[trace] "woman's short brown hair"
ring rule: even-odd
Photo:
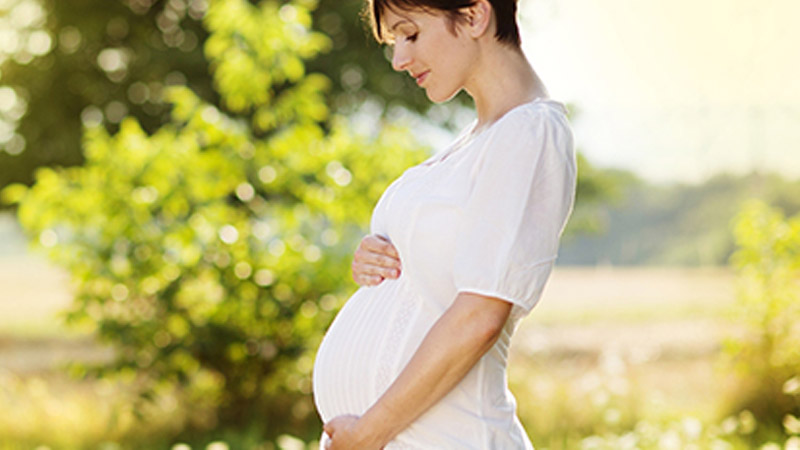
[[[373,33],[377,41],[382,43],[387,41],[383,35],[381,20],[383,13],[386,9],[396,8],[402,10],[409,10],[417,8],[425,10],[441,11],[447,14],[453,24],[461,19],[460,9],[474,5],[476,0],[369,0],[364,11],[368,17]],[[520,38],[516,18],[517,0],[489,0],[495,13],[497,27],[495,36],[499,42],[507,43],[520,48]]]

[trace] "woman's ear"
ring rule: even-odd
[[[488,0],[478,0],[472,5],[464,8],[460,11],[465,21],[466,28],[469,35],[474,38],[478,38],[485,34],[489,30],[492,19],[492,14],[493,10],[491,5]]]

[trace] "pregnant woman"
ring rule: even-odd
[[[536,304],[557,256],[558,241],[573,205],[576,176],[573,140],[563,104],[548,99],[546,90],[520,49],[515,0],[373,0],[367,5],[376,39],[393,46],[393,69],[408,72],[434,103],[448,100],[463,88],[474,100],[478,118],[446,149],[409,170],[388,187],[372,213],[371,235],[362,240],[353,263],[354,279],[362,286],[341,309],[319,348],[314,367],[314,397],[324,424],[323,449],[529,449],[533,448],[516,415],[516,403],[506,384],[507,351],[516,325]]]

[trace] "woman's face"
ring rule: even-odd
[[[430,100],[438,103],[448,100],[458,93],[469,81],[475,48],[473,41],[457,22],[454,34],[448,17],[440,12],[429,12],[422,10],[403,11],[387,9],[384,15],[384,23],[386,32],[394,42],[392,65],[396,71],[407,71],[426,92]]]

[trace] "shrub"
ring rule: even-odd
[[[292,431],[302,436],[314,421],[310,394],[311,356],[341,299],[350,291],[349,258],[374,203],[388,182],[422,156],[400,129],[386,128],[370,138],[351,134],[345,119],[331,117],[323,99],[328,80],[319,74],[305,74],[304,61],[326,48],[328,39],[310,29],[309,2],[300,0],[281,5],[264,1],[257,7],[244,0],[212,0],[204,23],[211,35],[204,46],[214,72],[215,83],[229,112],[220,111],[184,87],[172,87],[165,98],[172,106],[172,122],[148,136],[134,119],[126,118],[116,136],[109,136],[101,126],[84,129],[85,166],[66,169],[40,169],[30,190],[16,184],[4,192],[6,199],[18,203],[18,217],[31,239],[72,274],[74,303],[67,317],[71,323],[88,325],[116,349],[116,359],[110,366],[91,368],[90,373],[127,380],[146,400],[172,394],[201,411],[211,411],[201,424],[261,422],[274,433]]]
[[[731,259],[739,278],[739,303],[738,320],[745,327],[742,335],[726,344],[727,351],[742,377],[744,388],[736,395],[732,408],[752,410],[759,421],[778,428],[787,414],[800,412],[798,398],[785,390],[788,381],[800,373],[800,215],[786,220],[781,212],[761,202],[752,202],[745,207],[735,220],[734,232],[738,249]]]

